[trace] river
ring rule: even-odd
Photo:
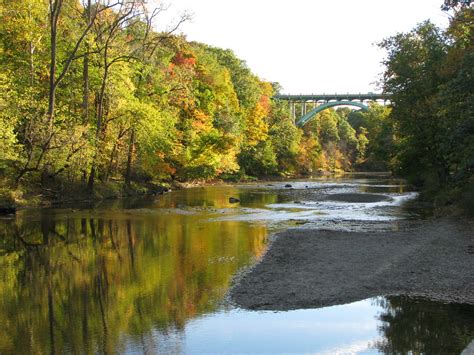
[[[0,225],[0,354],[57,353],[302,353],[397,353],[414,352],[459,354],[474,340],[474,307],[461,304],[447,304],[398,296],[372,298],[349,304],[324,308],[283,312],[251,312],[234,307],[226,296],[234,276],[263,256],[273,233],[288,228],[313,228],[343,230],[396,230],[403,221],[424,219],[430,210],[415,202],[416,195],[403,181],[382,176],[356,176],[336,178],[321,178],[296,181],[198,187],[174,191],[163,196],[103,202],[94,206],[78,205],[74,207],[22,210],[14,217],[1,217]],[[342,193],[361,193],[390,196],[377,202],[346,203],[324,197]],[[239,198],[238,204],[229,202],[230,197]],[[308,202],[308,193],[315,198]]]

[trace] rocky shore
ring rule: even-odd
[[[291,229],[278,234],[264,258],[235,283],[230,292],[230,299],[240,307],[255,310],[286,310],[322,307],[348,303],[377,296],[394,295],[402,295],[425,298],[438,301],[474,304],[474,224],[473,220],[455,219],[433,219],[412,224],[408,221],[402,231],[380,232],[344,232],[309,229]]]

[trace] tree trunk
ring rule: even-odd
[[[104,103],[106,84],[108,76],[108,65],[105,59],[105,67],[102,82],[101,88],[99,94],[97,105],[97,116],[96,137],[95,148],[96,152],[93,161],[89,178],[88,184],[88,188],[91,193],[93,189],[95,181],[96,169],[97,171],[96,163],[96,159],[98,155],[98,151],[100,148],[101,132],[104,113]],[[107,57],[107,50],[106,48],[104,56]]]
[[[136,129],[132,128],[129,147],[127,165],[125,177],[125,183],[128,187],[129,186],[131,181],[131,173],[133,161],[133,157],[135,148],[135,130]]]
[[[51,34],[52,35],[51,42],[51,60],[50,69],[49,92],[48,113],[48,123],[50,130],[52,129],[54,116],[55,104],[55,99],[56,87],[55,83],[56,63],[56,33],[52,31]]]
[[[92,192],[94,187],[95,181],[95,172],[96,170],[94,162],[91,167],[90,174],[89,173],[88,183],[87,187],[89,192]]]
[[[86,124],[89,120],[89,60],[88,55],[84,55],[83,66],[83,105],[82,103],[83,109],[83,120]]]
[[[107,61],[105,61],[106,64],[104,69],[104,73],[102,79],[101,89],[100,90],[98,99],[97,116],[97,120],[96,135],[97,139],[99,139],[104,115],[104,107],[105,95],[106,85],[108,77],[108,69],[109,69]],[[107,53],[107,49],[106,48],[105,53]]]
[[[50,131],[52,131],[54,115],[55,107],[56,81],[56,71],[57,67],[56,63],[57,51],[57,26],[62,4],[62,0],[50,1],[51,10],[50,8],[50,32],[51,36],[50,41],[51,49],[49,85],[49,92],[48,113],[47,111],[48,119],[48,123]]]
[[[34,59],[33,54],[34,56],[35,47],[32,41],[30,41],[29,44],[29,55],[30,73],[30,86],[33,87],[34,83],[34,74],[35,70],[34,63]]]
[[[89,119],[89,56],[87,53],[90,49],[86,41],[86,53],[84,57],[83,62],[83,115],[84,123],[87,123]],[[90,26],[91,22],[91,0],[88,0],[86,11],[86,18],[87,26]]]

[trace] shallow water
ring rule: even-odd
[[[382,297],[334,307],[286,312],[250,312],[235,308],[225,300],[225,295],[235,274],[244,267],[253,263],[264,253],[271,233],[288,227],[367,231],[400,229],[406,219],[415,222],[429,212],[417,206],[415,193],[401,181],[378,176],[370,177],[357,176],[350,178],[293,181],[288,189],[285,182],[201,187],[173,192],[160,197],[108,202],[94,206],[20,211],[15,218],[0,219],[0,354],[13,353],[259,353],[295,352],[338,353],[417,352],[460,353],[474,338],[474,307],[464,305],[448,305],[399,297]],[[388,195],[390,200],[377,202],[347,202],[326,200],[327,195],[366,193]],[[239,198],[241,203],[229,203],[229,197]]]

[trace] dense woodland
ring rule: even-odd
[[[296,127],[290,117],[287,103],[272,100],[280,85],[261,80],[231,51],[189,41],[182,35],[178,35],[180,25],[189,18],[185,15],[162,32],[157,30],[164,7],[150,8],[144,0],[2,0],[0,4],[0,174],[2,199],[21,201],[25,196],[54,191],[57,195],[73,189],[99,195],[105,186],[128,191],[137,190],[145,183],[223,179],[243,180],[251,177],[284,176],[358,170],[392,170],[434,189],[448,185],[457,191],[472,183],[473,153],[474,149],[472,107],[472,10],[466,2],[449,1],[444,8],[452,16],[450,28],[445,32],[426,22],[407,34],[399,34],[382,42],[381,46],[387,50],[386,68],[382,84],[385,92],[394,93],[393,108],[374,104],[368,112],[352,111],[346,108],[324,111],[302,129]]]
[[[393,154],[392,167],[395,171],[420,186],[441,205],[457,203],[472,210],[474,203],[474,40],[472,29],[474,25],[474,15],[471,0],[446,0],[442,8],[450,18],[448,30],[441,30],[428,21],[421,24],[408,33],[400,33],[381,42],[380,46],[388,52],[385,61],[386,68],[383,78],[383,90],[393,94],[394,105],[390,117],[398,138]]]

